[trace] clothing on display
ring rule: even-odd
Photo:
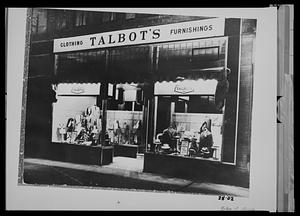
[[[134,139],[134,143],[138,145],[141,144],[141,137],[142,127],[141,122],[139,119],[134,126],[133,129]]]
[[[213,142],[213,137],[210,129],[211,119],[203,122],[202,126],[200,128],[199,132],[197,132],[198,136],[196,134],[189,131],[182,131],[182,128],[177,128],[177,130],[175,125],[171,125],[160,134],[158,138],[162,144],[161,151],[157,153],[170,154],[178,154],[184,156],[200,157],[207,158],[211,158],[213,155],[213,148],[212,150]]]
[[[62,138],[61,141],[64,142],[82,144],[88,145],[89,144],[93,144],[93,145],[97,144],[97,143],[99,139],[99,134],[101,131],[101,113],[100,108],[95,105],[89,107],[87,107],[85,111],[82,112],[82,114],[78,114],[73,117],[69,118],[68,119],[66,123],[67,124],[61,123],[60,123],[58,128],[59,132],[60,133]]]

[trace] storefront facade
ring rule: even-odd
[[[50,89],[56,92],[56,102],[50,100],[51,112],[49,119],[51,130],[44,146],[39,148],[48,150],[34,152],[26,151],[36,156],[81,163],[104,165],[113,162],[113,157],[117,155],[135,158],[137,153],[144,153],[144,172],[160,173],[178,177],[199,178],[220,183],[239,185],[245,187],[249,187],[249,175],[252,90],[253,58],[256,26],[253,20],[193,17],[160,16],[156,18],[147,18],[112,26],[97,30],[87,30],[69,31],[63,36],[44,36],[48,40],[32,41],[32,49],[29,76],[47,70],[51,74],[49,84],[41,87]],[[210,146],[200,146],[201,130],[204,121],[213,139]],[[171,125],[175,134],[171,145],[162,139],[164,131]],[[34,55],[34,49],[43,43],[48,45],[43,46],[48,53]],[[43,58],[48,64],[46,69],[39,65]],[[26,143],[25,148],[29,149],[32,144]],[[52,48],[50,52],[47,46]],[[85,160],[81,158],[93,158]],[[211,153],[206,155],[206,151]]]

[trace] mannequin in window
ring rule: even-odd
[[[123,144],[129,144],[130,134],[130,130],[129,123],[128,125],[125,121],[123,124],[122,133],[122,140]]]
[[[119,144],[120,142],[121,134],[121,130],[120,125],[118,120],[115,120],[113,126],[114,142],[114,143]]]
[[[66,125],[66,134],[64,134],[65,138],[64,136],[64,140],[68,141],[66,142],[70,142],[74,141],[72,139],[72,133],[74,132],[75,128],[75,119],[73,118],[69,118]]]
[[[141,121],[139,119],[135,125],[134,124],[135,136],[134,143],[138,145],[142,144],[141,143],[141,129],[142,129],[141,125]]]
[[[92,130],[94,125],[97,125],[97,119],[101,118],[100,117],[100,108],[95,105],[93,105],[87,108],[85,113],[87,122],[87,126],[88,130]]]
[[[82,126],[81,119],[82,119],[81,115],[76,115],[75,118],[75,132],[77,132],[77,136],[79,134],[83,127]]]
[[[207,122],[205,122],[201,125],[200,129],[199,146],[199,151],[200,156],[202,156],[206,158],[211,157],[213,152],[211,148],[213,144],[213,139],[211,131],[208,129]]]
[[[168,128],[164,130],[162,134],[161,139],[162,144],[168,144],[173,151],[176,151],[176,145],[177,139],[176,141],[175,137],[177,134],[177,133],[176,129],[175,129],[173,124],[171,124]]]

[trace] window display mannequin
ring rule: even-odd
[[[66,125],[66,134],[63,136],[65,136],[64,139],[65,140],[69,143],[75,142],[74,141],[75,137],[74,131],[75,133],[75,119],[73,118],[69,118]]]
[[[100,119],[100,108],[95,105],[91,105],[93,106],[88,107],[85,112],[87,122],[87,126],[88,130],[92,130],[92,129],[94,125],[98,125],[99,124],[99,120],[97,119]]]
[[[211,131],[209,130],[207,126],[207,122],[204,122],[200,128],[199,146],[200,156],[207,157],[212,157],[213,151],[211,147],[212,147],[213,143],[213,139]]]
[[[141,128],[142,130],[141,122],[139,119],[134,126],[133,128],[134,130],[134,136],[135,134],[134,139],[134,143],[138,145],[142,144],[141,143]]]
[[[178,150],[176,148],[177,140],[175,138],[177,134],[177,132],[174,126],[172,125],[171,125],[166,129],[164,130],[162,135],[161,138],[161,142],[164,144],[168,144],[173,151],[174,151]]]
[[[66,128],[67,126],[67,132],[73,132],[75,128],[75,119],[73,118],[69,118],[67,122]]]
[[[113,126],[114,142],[114,143],[119,144],[121,140],[121,130],[120,125],[118,120],[115,120]]]
[[[130,130],[129,123],[128,125],[125,121],[123,124],[122,131],[122,144],[129,144],[130,136]]]
[[[66,132],[65,124],[59,124],[58,130],[60,137],[61,141],[64,142],[65,142],[66,134],[65,136]]]
[[[83,127],[82,123],[81,119],[82,121],[82,116],[80,115],[76,115],[75,118],[75,130],[77,134],[78,135],[82,129]]]

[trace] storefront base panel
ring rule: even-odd
[[[53,142],[52,144],[51,142],[51,148],[49,148],[51,152],[49,152],[48,159],[51,159],[66,162],[76,163],[80,164],[99,165],[105,165],[109,164],[113,162],[113,152],[114,150],[112,146],[103,146],[105,147],[97,146],[86,146],[73,144],[61,143],[57,143]]]
[[[213,183],[231,185],[249,188],[249,172],[242,172],[233,165],[222,164],[221,162],[195,158],[177,156],[173,155],[159,154],[149,152],[145,152],[144,157],[144,167],[143,171],[146,172],[161,174],[181,178],[187,178],[199,181],[211,182]]]
[[[124,145],[120,144],[118,145],[114,145],[114,156],[120,156],[133,158],[137,158],[138,148],[138,146],[136,145],[122,144]]]
[[[24,157],[27,158],[48,158],[49,156],[49,146],[51,146],[48,139],[41,136],[37,136],[35,135],[33,136],[29,136],[25,138],[24,151]]]

